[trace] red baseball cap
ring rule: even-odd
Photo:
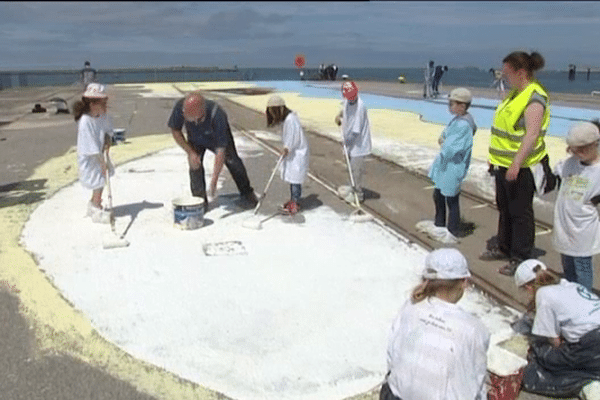
[[[342,88],[342,93],[344,97],[350,101],[353,101],[356,97],[358,93],[358,88],[356,84],[352,81],[348,81],[343,83]]]

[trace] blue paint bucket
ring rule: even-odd
[[[184,196],[172,200],[174,216],[174,227],[184,230],[192,230],[197,229],[203,226],[204,206],[204,199],[199,197],[189,196]]]

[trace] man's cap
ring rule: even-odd
[[[517,287],[519,287],[529,282],[530,282],[536,278],[536,270],[538,266],[543,270],[547,270],[546,265],[540,261],[536,259],[529,259],[522,262],[516,269],[514,277]]]
[[[582,146],[592,143],[600,139],[600,134],[599,130],[597,126],[590,122],[580,122],[580,123],[573,124],[569,130],[566,140],[567,145],[575,147]]]
[[[97,83],[90,83],[86,88],[85,93],[84,91],[83,97],[90,98],[107,98],[108,96],[106,93],[104,85]]]
[[[356,97],[358,93],[358,88],[354,81],[347,81],[343,83],[342,88],[342,93],[345,98],[351,101],[353,101]]]
[[[472,99],[472,95],[470,91],[468,89],[464,88],[455,88],[455,89],[451,91],[449,98],[451,100],[457,101],[463,103],[467,103],[467,104],[471,103]]]
[[[276,95],[272,95],[268,100],[267,105],[267,107],[284,106],[285,106],[285,101],[280,96]]]
[[[425,267],[422,276],[426,279],[439,279],[446,280],[467,278],[471,276],[466,259],[461,252],[453,248],[442,248],[433,251],[426,256],[425,263]]]

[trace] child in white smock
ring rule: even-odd
[[[310,151],[309,146],[299,119],[296,113],[287,108],[283,99],[279,96],[273,95],[268,100],[266,112],[267,122],[267,126],[275,126],[283,123],[282,129],[283,155],[284,157],[281,166],[281,179],[290,184],[291,199],[282,206],[289,214],[294,215],[299,211],[299,207],[298,203],[302,194],[302,185],[308,172]]]
[[[79,180],[84,187],[92,190],[92,196],[87,208],[86,216],[90,216],[94,222],[103,223],[110,223],[110,213],[102,208],[102,194],[105,183],[105,174],[108,168],[110,175],[114,174],[114,169],[110,163],[105,163],[104,152],[108,152],[113,132],[112,124],[107,114],[107,96],[104,85],[96,83],[89,83],[81,99],[74,104],[73,109],[74,118],[78,125],[77,138],[77,157],[79,172]]]
[[[527,365],[524,369],[522,385],[524,390],[552,397],[575,397],[584,386],[600,379],[600,303],[600,299],[581,285],[562,279],[558,282],[543,263],[535,259],[530,259],[521,263],[517,268],[514,276],[516,285],[526,291],[531,303],[530,307],[535,313],[531,332],[534,336],[531,341]]]
[[[345,143],[350,162],[350,166],[352,173],[358,198],[361,203],[364,199],[364,191],[362,186],[362,182],[365,170],[364,166],[366,157],[370,154],[372,149],[370,125],[366,106],[362,100],[358,95],[358,86],[352,81],[345,81],[342,86],[342,94],[345,99],[342,106],[342,109],[335,118],[336,124],[342,127],[342,139]],[[353,194],[350,193],[345,196],[347,201],[353,202]]]
[[[469,272],[466,258],[457,250],[450,248],[443,248],[431,252],[425,259],[425,267],[422,274],[423,282],[413,290],[411,298],[405,302],[393,324],[389,340],[387,355],[388,373],[381,389],[380,400],[416,399],[431,400],[482,400],[487,399],[486,389],[484,383],[487,372],[487,352],[491,335],[488,330],[478,318],[468,313],[456,304],[462,297],[468,285]]]
[[[600,131],[594,123],[588,122],[576,123],[570,128],[566,140],[571,157],[558,163],[554,172],[558,177],[559,192],[555,203],[554,218],[553,241],[555,250],[561,254],[562,264],[565,276],[568,281],[580,283],[588,289],[592,289],[593,283],[593,255],[600,253],[600,218],[597,207],[600,202],[600,157],[599,153]]]

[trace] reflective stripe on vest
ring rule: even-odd
[[[536,92],[547,99],[547,92],[535,81],[529,84],[521,93],[516,94],[513,99],[511,94],[497,107],[494,117],[493,125],[491,129],[491,137],[489,151],[489,159],[491,164],[506,167],[510,167],[514,158],[518,151],[525,133],[525,128],[519,124],[532,96]],[[534,145],[533,149],[523,163],[521,167],[528,167],[537,163],[547,154],[544,138],[549,124],[549,104],[546,104],[542,118],[542,124],[540,133]]]

